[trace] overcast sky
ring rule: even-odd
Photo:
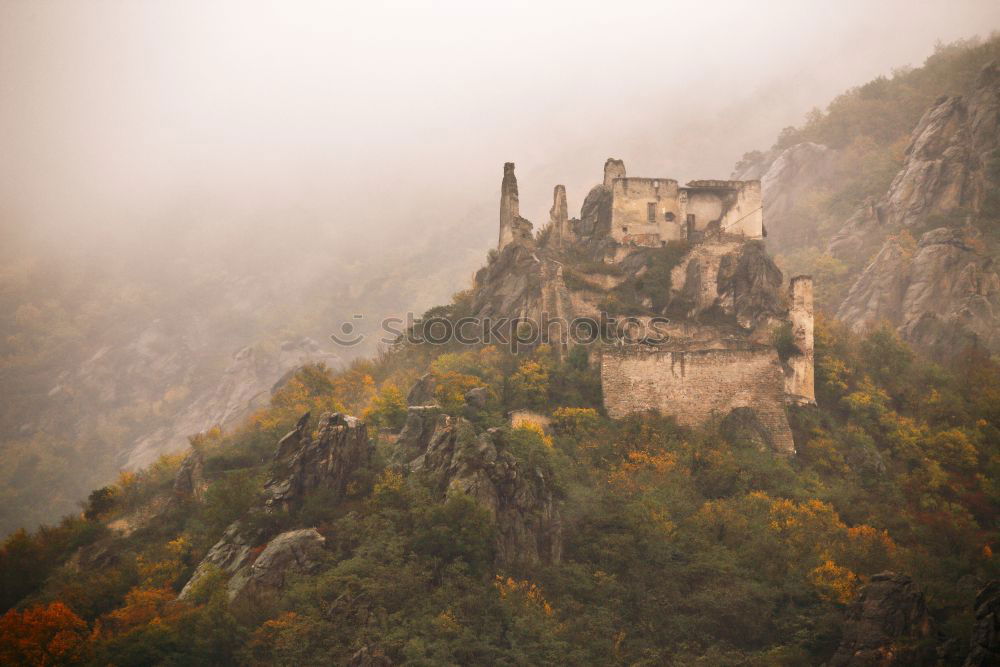
[[[553,184],[566,183],[574,215],[607,156],[623,157],[630,174],[683,178],[726,177],[743,151],[768,147],[778,131],[843,90],[901,65],[920,65],[938,40],[951,41],[1000,28],[1000,1],[954,1],[569,2],[440,0],[429,2],[74,1],[0,0],[0,223],[7,238],[29,230],[49,244],[135,239],[162,225],[210,229],[231,236],[329,232],[343,247],[368,244],[398,229],[453,222],[478,209],[490,212],[481,222],[488,237],[496,235],[494,210],[503,161],[516,161],[524,216],[545,223]]]

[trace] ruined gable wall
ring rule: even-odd
[[[680,222],[683,218],[681,207],[678,198],[679,189],[677,181],[672,179],[636,178],[616,178],[612,184],[612,223],[611,236],[620,243],[635,242],[641,245],[660,245],[660,241],[676,240],[680,238]],[[651,203],[655,205],[656,214],[654,223],[649,223],[647,206]],[[673,218],[672,222],[667,220],[668,212]]]
[[[752,238],[761,238],[763,234],[763,219],[762,198],[760,181],[745,181],[737,192],[735,203],[726,212],[721,225],[725,232],[731,234],[740,234]]]
[[[724,211],[723,197],[718,192],[709,190],[688,190],[687,195],[687,203],[685,209],[685,221],[687,215],[695,215],[695,231],[704,231],[709,223],[722,219]]]
[[[703,423],[715,414],[723,417],[736,408],[751,408],[769,434],[771,445],[777,452],[794,454],[794,444],[784,407],[785,389],[785,376],[775,348],[767,346],[748,346],[743,348],[688,351],[676,351],[640,346],[609,346],[602,349],[601,372],[604,405],[610,417],[619,418],[631,413],[655,409],[666,415],[674,415],[680,424],[692,426]]]
[[[760,181],[697,181],[693,183],[704,184],[694,187],[682,188],[682,202],[685,215],[691,214],[695,216],[695,231],[705,231],[710,223],[719,221],[721,229],[728,234],[743,236],[750,238],[761,238],[763,234],[763,215]]]

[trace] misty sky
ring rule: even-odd
[[[340,247],[364,246],[406,227],[453,224],[481,210],[485,238],[495,237],[495,207],[503,161],[517,162],[523,214],[539,226],[546,221],[553,184],[566,183],[573,215],[608,156],[622,157],[631,174],[678,177],[726,177],[743,151],[768,147],[782,126],[799,123],[811,106],[824,106],[837,92],[901,65],[922,63],[937,40],[950,41],[1000,28],[1000,2],[935,2],[566,2],[246,2],[0,0],[0,241],[27,234],[55,246],[134,241],[164,226],[213,231],[221,238],[299,234],[337,240]]]

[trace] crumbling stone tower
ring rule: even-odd
[[[813,282],[811,276],[800,275],[791,279],[789,287],[789,320],[791,324],[793,339],[799,353],[789,358],[787,363],[791,370],[786,376],[786,394],[790,403],[804,405],[815,405],[814,376],[814,331]]]
[[[519,200],[517,180],[514,172],[515,166],[513,162],[506,162],[504,166],[504,172],[501,188],[500,211],[500,224],[498,250],[501,250],[508,245],[515,242],[522,243],[531,243],[533,239],[532,234],[532,224],[527,220],[521,217],[519,213]]]

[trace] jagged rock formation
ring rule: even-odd
[[[1000,340],[995,332],[1000,324],[1000,280],[979,234],[969,223],[972,217],[981,214],[996,183],[993,164],[1000,149],[1000,66],[993,64],[983,69],[968,97],[942,97],[924,115],[913,132],[903,166],[883,198],[860,209],[830,243],[830,252],[845,257],[875,242],[879,236],[892,233],[852,287],[836,315],[857,331],[865,331],[884,319],[896,327],[906,339],[936,353],[955,350],[972,341],[997,350]],[[921,234],[916,249],[907,248],[898,230],[924,230],[933,223],[938,227]]]
[[[200,499],[204,493],[205,483],[203,470],[205,465],[202,453],[197,449],[192,448],[191,452],[185,457],[180,466],[174,480],[173,489],[174,496],[176,500]]]
[[[881,667],[932,664],[936,654],[932,646],[922,642],[931,635],[931,622],[923,594],[908,576],[889,572],[884,572],[872,576],[869,584],[862,590],[858,599],[848,608],[842,641],[828,667]]]
[[[265,483],[263,504],[251,511],[266,514],[287,511],[300,505],[307,494],[322,488],[331,490],[330,501],[335,502],[343,497],[353,473],[370,462],[373,450],[364,422],[354,417],[337,413],[324,413],[319,421],[315,438],[308,433],[309,413],[305,413],[292,430],[278,442],[269,480]],[[287,570],[297,572],[308,570],[323,540],[314,529],[298,530],[272,538],[274,532],[251,521],[238,520],[228,527],[221,538],[209,551],[180,593],[180,599],[189,597],[203,578],[214,569],[230,575],[228,592],[231,602],[239,599],[251,607],[272,595],[283,585]],[[257,567],[260,558],[270,551],[270,556]]]
[[[227,587],[231,608],[246,615],[254,615],[271,607],[294,577],[314,573],[323,560],[325,539],[314,527],[281,533],[272,539],[252,563],[237,570],[229,580]]]
[[[254,559],[253,548],[265,542],[267,537],[262,531],[250,529],[238,520],[228,527],[221,538],[209,551],[199,564],[192,576],[182,589],[178,599],[186,599],[195,592],[200,582],[215,569],[227,575],[232,575],[250,566]]]
[[[410,389],[407,396],[407,405],[411,406],[418,405],[431,405],[436,403],[435,390],[436,385],[434,376],[429,373],[421,377]]]
[[[410,407],[407,422],[398,439],[398,449],[412,473],[426,476],[440,495],[457,492],[467,494],[490,512],[496,523],[498,560],[504,564],[527,562],[559,562],[562,548],[562,522],[552,482],[541,468],[529,469],[511,454],[500,429],[494,429],[478,434],[467,420],[442,414],[438,408]]]
[[[970,651],[964,663],[964,667],[985,667],[1000,664],[1000,581],[995,580],[988,583],[978,594],[975,601],[975,618],[970,645]]]
[[[965,242],[961,232],[946,228],[938,228],[923,234],[915,249],[905,248],[898,238],[889,239],[874,260],[854,284],[836,315],[858,332],[871,329],[882,321],[895,325],[906,339],[931,351],[955,350],[974,342],[994,348],[1000,343],[996,321],[1000,313],[1000,280],[989,259],[984,258]]]
[[[337,413],[326,413],[320,418],[315,439],[305,432],[304,420],[300,420],[299,426],[280,442],[270,478],[265,486],[265,509],[270,510],[288,510],[300,505],[305,495],[320,487],[334,491],[334,500],[343,497],[352,473],[370,462],[373,451],[364,422],[354,417]]]

